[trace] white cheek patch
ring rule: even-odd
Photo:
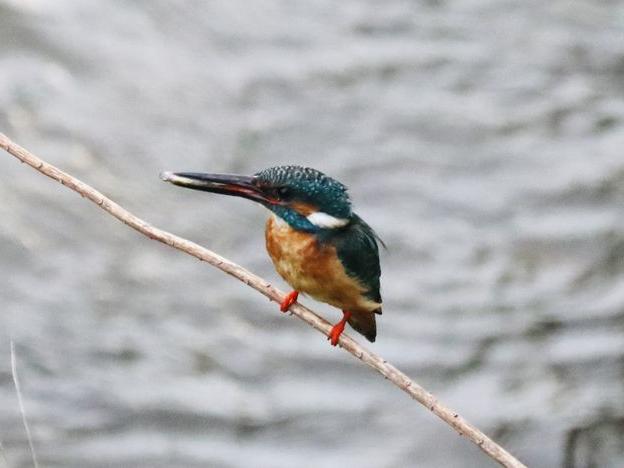
[[[334,217],[326,213],[318,211],[307,216],[308,221],[320,228],[330,229],[343,227],[349,223],[348,219]]]

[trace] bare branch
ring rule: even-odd
[[[13,379],[23,424],[26,434],[31,454],[34,468],[38,468],[39,467],[30,429],[28,423],[23,402],[22,393],[17,371],[15,348],[13,341],[11,339],[10,344],[11,366]],[[0,139],[2,136],[0,133]]]
[[[187,253],[218,268],[228,274],[233,276],[272,300],[280,303],[286,294],[272,286],[269,282],[221,256],[192,242],[152,226],[129,212],[88,185],[38,158],[0,133],[0,147],[21,161],[29,165],[45,175],[57,181],[92,201],[113,216],[148,237]],[[506,467],[520,468],[525,466],[508,452],[458,414],[441,403],[438,399],[381,357],[364,348],[349,336],[343,334],[339,342],[342,348],[375,370],[448,424],[460,434],[474,443],[491,458]],[[327,336],[332,326],[328,322],[297,302],[289,310],[300,319]]]

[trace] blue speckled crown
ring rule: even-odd
[[[312,168],[297,166],[277,166],[260,171],[255,175],[259,184],[279,188],[285,188],[290,190],[293,200],[301,201],[315,206],[321,211],[335,217],[349,219],[352,215],[351,204],[346,186],[339,182]]]

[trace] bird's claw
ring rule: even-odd
[[[284,300],[280,303],[280,311],[282,312],[286,312],[290,307],[293,304],[297,301],[299,293],[298,291],[293,291],[291,292],[285,296]]]
[[[335,325],[334,325],[329,334],[328,338],[327,338],[332,346],[336,346],[338,343],[341,335],[344,330],[345,326],[344,322],[341,321]]]
[[[343,311],[344,316],[342,320],[335,324],[332,328],[327,338],[332,346],[336,346],[338,344],[340,337],[344,330],[345,326],[347,322],[351,316],[351,313],[347,311]]]

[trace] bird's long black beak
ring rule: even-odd
[[[184,172],[176,173],[167,171],[160,174],[162,180],[185,188],[241,197],[262,203],[274,204],[277,201],[273,199],[256,184],[256,179],[252,176],[247,176],[228,174],[217,174]]]

